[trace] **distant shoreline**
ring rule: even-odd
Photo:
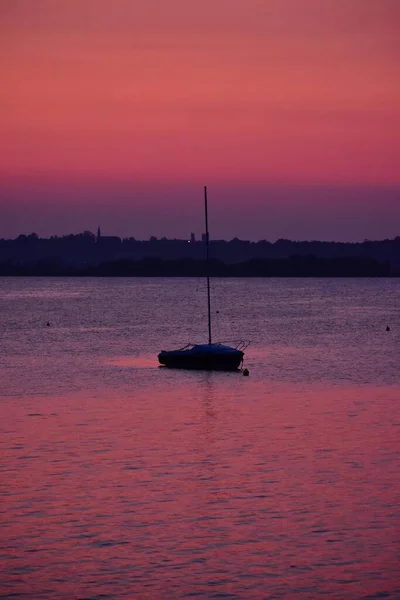
[[[40,238],[34,233],[11,240],[0,240],[0,276],[6,276],[134,277],[202,277],[206,275],[205,246],[204,241],[196,241],[194,237],[189,240],[174,240],[151,238],[147,241],[138,241],[132,238],[123,239],[113,236],[104,236],[86,231],[82,234],[48,238]],[[273,243],[264,240],[256,243],[235,239],[230,241],[210,240],[210,275],[225,277],[400,277],[400,236],[392,239],[354,243],[320,242],[316,241],[302,242],[280,239]]]
[[[82,273],[70,274],[31,274],[7,274],[9,275],[0,274],[0,279],[13,278],[17,279],[22,278],[56,278],[74,279],[78,278],[95,279],[109,279],[128,278],[133,279],[137,278],[160,279],[198,279],[198,276],[192,275],[102,275],[90,275]],[[212,277],[223,279],[296,279],[363,279],[398,279],[400,275],[396,275],[274,275],[268,276],[244,275],[240,276],[234,275],[218,275]]]
[[[208,269],[210,276],[239,278],[258,277],[317,277],[321,278],[342,277],[400,277],[400,270],[392,268],[390,262],[381,262],[371,258],[359,257],[329,258],[320,258],[313,256],[294,256],[289,258],[275,259],[252,259],[241,263],[229,264],[221,261],[211,260]],[[166,260],[150,258],[137,261],[126,259],[104,262],[100,264],[81,266],[66,265],[57,259],[18,264],[7,262],[0,263],[0,276],[26,277],[33,276],[58,277],[204,277],[207,273],[207,267],[205,261],[188,259],[178,260]]]

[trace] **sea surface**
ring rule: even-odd
[[[0,278],[0,440],[1,462],[0,599],[54,600],[173,599],[400,599],[400,279],[215,279],[212,284],[212,316],[215,341],[251,340],[244,361],[250,373],[188,372],[157,367],[157,352],[207,340],[206,285],[201,279],[148,279]]]

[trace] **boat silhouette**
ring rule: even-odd
[[[238,370],[244,359],[244,350],[250,343],[241,340],[233,346],[218,342],[212,342],[211,313],[210,274],[209,273],[209,241],[208,218],[207,186],[204,186],[205,226],[206,230],[205,239],[206,246],[207,286],[208,330],[208,343],[202,344],[188,344],[181,348],[167,351],[163,350],[158,354],[159,363],[165,367],[174,368],[206,370],[233,371]]]

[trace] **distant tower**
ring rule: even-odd
[[[190,241],[191,243],[195,243],[196,239],[195,241],[195,233],[191,233],[190,237]]]
[[[97,232],[96,241],[98,242],[100,240],[101,236],[101,232],[100,227],[98,227]]]

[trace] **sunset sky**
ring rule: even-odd
[[[105,234],[146,238],[150,236],[185,237],[192,231],[201,234],[203,184],[209,185],[211,237],[274,240],[278,238],[356,240],[400,236],[400,0],[43,0],[0,0],[0,238],[34,231],[43,236],[96,229],[99,224]]]

